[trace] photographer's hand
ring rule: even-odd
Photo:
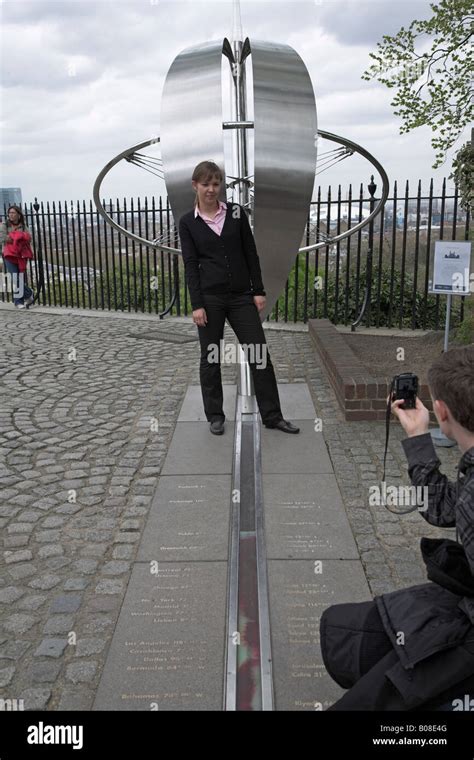
[[[427,433],[429,429],[429,411],[417,396],[415,409],[404,409],[400,408],[405,399],[399,399],[392,402],[391,407],[392,412],[399,420],[401,425],[409,437],[420,435]],[[387,397],[387,403],[390,400]]]

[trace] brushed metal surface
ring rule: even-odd
[[[196,165],[204,160],[211,160],[218,164],[224,175],[220,198],[225,201],[225,180],[221,66],[224,43],[214,41],[186,48],[175,58],[167,74],[163,89],[160,122],[161,150],[165,182],[174,219],[177,227],[182,215],[193,208],[195,195],[191,183],[192,174]]]
[[[303,61],[295,50],[284,44],[253,40],[250,44],[253,70],[254,94],[255,149],[254,232],[267,298],[266,308],[259,314],[263,320],[269,314],[282,290],[295,260],[303,236],[313,190],[317,152],[316,144],[317,122],[315,98],[311,79]]]

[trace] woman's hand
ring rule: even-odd
[[[416,399],[416,409],[401,409],[400,407],[405,401],[401,399],[391,402],[391,408],[392,412],[399,420],[401,425],[409,437],[420,435],[428,432],[429,428],[429,411],[417,396]],[[387,403],[390,400],[388,396]]]
[[[206,312],[204,308],[199,308],[201,309],[193,310],[192,314],[194,323],[199,327],[204,327],[207,323],[207,317]]]
[[[266,296],[256,295],[253,298],[255,304],[257,308],[259,313],[265,308],[266,302]]]

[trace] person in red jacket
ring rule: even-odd
[[[34,302],[34,294],[27,284],[27,276],[26,272],[28,259],[34,258],[31,246],[31,235],[26,226],[23,214],[19,207],[13,205],[8,208],[8,217],[6,222],[0,225],[0,243],[6,270],[12,277],[12,286],[14,303],[16,308],[27,308]]]

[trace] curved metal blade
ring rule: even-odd
[[[285,284],[301,243],[312,195],[315,175],[317,122],[315,97],[311,80],[303,60],[290,46],[262,41],[251,41],[254,90],[255,156],[255,172],[254,232],[267,298],[267,307],[260,313],[263,319],[269,314]]]
[[[211,160],[218,164],[224,176],[220,198],[225,201],[225,180],[221,69],[224,42],[210,42],[187,48],[175,58],[167,74],[162,94],[160,138],[165,182],[174,219],[177,227],[181,216],[193,208],[195,195],[191,183],[192,174],[196,165],[203,160]]]

